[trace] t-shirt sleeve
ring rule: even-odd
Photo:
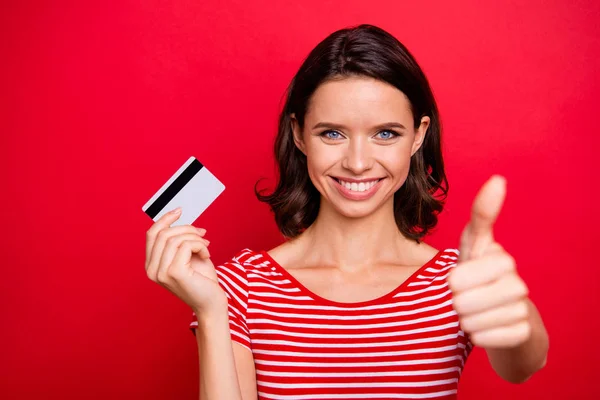
[[[248,295],[248,283],[246,271],[243,265],[235,261],[235,259],[215,267],[219,284],[226,294],[228,299],[228,309],[230,333],[232,341],[236,342],[251,350],[251,345],[249,336],[249,332],[246,320]],[[193,334],[198,326],[198,322],[195,313],[192,313],[192,321],[189,327]]]

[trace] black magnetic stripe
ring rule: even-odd
[[[150,216],[153,219],[187,184],[204,166],[195,158],[190,165],[174,180],[171,184],[155,201],[146,211],[146,214]]]

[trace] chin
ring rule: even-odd
[[[333,207],[340,215],[346,218],[353,219],[359,219],[367,217],[375,212],[378,209],[372,206],[368,207],[367,206],[349,205],[334,204]]]
[[[385,199],[378,201],[374,198],[367,201],[352,201],[342,198],[335,198],[333,202],[331,197],[326,200],[337,213],[346,218],[353,219],[358,219],[365,218],[377,213],[391,199]]]

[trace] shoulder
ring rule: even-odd
[[[451,247],[446,247],[448,248],[444,248],[438,252],[432,261],[435,261],[436,264],[447,265],[454,265],[457,263],[459,255],[459,250]]]
[[[458,260],[459,254],[459,250],[451,247],[441,249],[432,260],[426,265],[431,272],[437,272],[441,274],[448,272],[454,267],[456,266]]]
[[[458,259],[458,250],[454,248],[444,248],[443,250],[439,250],[433,258],[432,258],[420,268],[417,271],[413,276],[413,280],[407,286],[418,286],[422,287],[426,286],[430,286],[438,289],[444,287],[450,274],[451,270],[455,267]]]
[[[408,250],[404,262],[406,265],[410,265],[416,267],[431,267],[435,264],[445,266],[455,263],[458,259],[458,249],[450,247],[434,247],[424,242],[422,242]]]
[[[215,266],[217,277],[219,283],[227,293],[234,292],[247,299],[250,293],[267,284],[273,285],[281,277],[281,273],[277,271],[272,262],[269,255],[263,251],[255,251],[246,247],[229,260],[221,264]]]
[[[222,263],[215,266],[218,282],[227,295],[231,302],[241,307],[245,308],[249,290],[249,281],[253,274],[256,274],[257,269],[262,269],[261,264],[265,261],[261,252],[256,252],[250,249],[246,248],[238,252],[230,259]]]
[[[437,276],[445,274],[449,272],[456,264],[458,260],[459,251],[455,248],[448,247],[437,251],[434,256],[429,258],[429,260],[422,265],[421,270],[424,272],[432,273]]]
[[[455,259],[457,260],[460,253],[458,249],[453,247],[449,247],[448,248],[444,248],[444,249],[439,251],[440,255],[440,257],[442,257],[446,259]]]
[[[217,272],[222,271],[230,271],[239,274],[246,275],[250,272],[262,268],[266,265],[267,261],[263,252],[253,250],[248,248],[244,248],[235,254],[232,258],[217,266],[215,266]]]

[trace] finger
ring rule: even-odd
[[[460,323],[462,330],[470,334],[477,332],[492,329],[499,327],[515,324],[527,319],[529,312],[527,304],[523,299],[519,301],[478,313],[466,316],[460,319]]]
[[[506,195],[506,182],[505,178],[499,175],[494,175],[482,186],[475,199],[471,211],[471,218],[461,238],[461,253],[465,253],[464,259],[469,259],[479,256],[486,246],[493,241],[493,227],[500,212]]]
[[[474,201],[472,209],[470,225],[470,231],[472,235],[476,236],[484,234],[492,233],[493,226],[502,207],[505,198],[506,190],[506,179],[499,175],[494,175],[485,183],[479,192]]]
[[[523,343],[528,340],[531,334],[531,326],[528,321],[521,321],[521,322],[508,326],[500,327],[473,333],[470,337],[472,343],[478,346],[486,348],[506,348],[515,347]]]
[[[179,218],[181,214],[181,207],[177,207],[179,208],[174,209],[160,217],[149,229],[146,234],[146,269],[148,266],[148,264],[151,257],[153,247],[157,236],[160,231],[167,228]]]
[[[157,236],[160,232],[166,229],[169,229],[172,224],[180,218],[181,214],[181,207],[177,207],[179,208],[174,209],[160,217],[151,227],[147,232],[146,249],[146,269],[149,263]],[[206,232],[206,230],[200,228],[198,232],[202,237]]]
[[[155,277],[159,266],[166,243],[170,238],[185,234],[193,234],[201,237],[206,233],[205,229],[196,228],[190,225],[184,225],[182,226],[172,227],[164,229],[157,234],[154,245],[151,252],[150,259],[147,266],[147,274],[150,278]]]
[[[151,259],[158,257],[157,260],[159,260],[163,250],[165,242],[170,238],[181,234],[190,233],[194,233],[199,235],[203,237],[206,233],[206,230],[201,228],[196,228],[190,225],[181,225],[183,226],[169,227],[165,228],[159,231],[155,238],[153,247],[151,253]]]
[[[521,278],[515,274],[508,274],[492,283],[474,288],[460,293],[453,297],[453,306],[457,313],[462,317],[468,315],[485,311],[499,306],[517,301],[524,298],[528,295],[528,291],[527,287]]]
[[[173,262],[176,253],[181,246],[181,244],[187,241],[201,241],[205,247],[210,243],[196,234],[189,233],[187,234],[182,234],[170,237],[166,242],[164,249],[162,253],[157,271],[157,280],[163,282],[168,278],[168,271]]]
[[[513,257],[506,253],[499,244],[494,243],[493,247],[482,257],[463,262],[457,265],[450,273],[447,281],[450,289],[455,295],[464,291],[491,283],[516,269],[516,263]]]
[[[461,233],[459,250],[459,254],[457,262],[459,264],[470,259],[470,249],[471,247],[469,231],[469,225],[467,224]]]
[[[176,279],[181,279],[188,275],[187,269],[191,259],[191,255],[195,253],[199,255],[202,260],[210,260],[210,254],[208,248],[202,241],[196,240],[183,241],[178,248],[168,273]],[[196,271],[193,273],[200,273]]]

